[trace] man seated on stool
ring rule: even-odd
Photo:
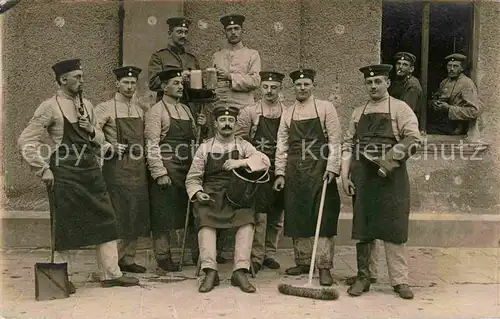
[[[270,166],[270,160],[266,155],[260,152],[249,142],[239,137],[235,137],[234,132],[237,116],[239,112],[238,108],[231,106],[219,106],[214,109],[216,136],[201,144],[196,153],[186,179],[186,189],[189,197],[193,202],[193,213],[198,231],[198,239],[200,252],[201,268],[205,273],[205,277],[199,288],[199,292],[208,292],[219,284],[216,256],[216,233],[217,229],[237,228],[235,239],[234,265],[231,280],[232,286],[239,286],[242,291],[252,293],[256,291],[255,287],[248,281],[247,274],[250,264],[250,259],[254,232],[255,214],[254,208],[249,205],[242,208],[235,205],[228,200],[227,196],[232,175],[232,170],[242,168],[252,172],[266,171]]]

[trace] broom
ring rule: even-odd
[[[323,184],[321,197],[316,228],[311,263],[309,271],[308,282],[305,286],[294,286],[290,284],[279,284],[278,287],[279,292],[286,295],[290,295],[300,297],[323,300],[335,300],[339,298],[339,294],[337,290],[333,288],[328,288],[316,287],[312,284],[312,280],[315,267],[316,255],[323,210],[324,203],[327,184],[327,180],[324,180]]]

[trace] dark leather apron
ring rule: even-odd
[[[203,187],[205,193],[209,195],[215,201],[208,205],[202,205],[196,201],[193,205],[193,212],[196,219],[197,228],[205,227],[218,228],[224,229],[233,228],[255,223],[255,212],[253,208],[245,208],[235,209],[227,199],[225,195],[232,173],[223,169],[224,162],[229,159],[240,159],[239,151],[236,149],[232,151],[224,153],[215,153],[209,152],[205,168]]]
[[[386,179],[377,175],[378,167],[359,154],[353,157],[351,168],[351,178],[356,188],[356,193],[353,197],[354,214],[353,221],[352,238],[363,241],[370,241],[374,239],[378,239],[398,244],[407,242],[408,233],[409,213],[409,181],[405,162],[401,161],[401,166],[393,171]],[[363,150],[370,143],[371,156],[381,156],[385,145],[385,151],[397,143],[392,126],[390,101],[389,97],[388,102],[389,113],[374,113],[364,114],[367,104],[365,106],[356,128],[355,141],[355,149]]]
[[[117,136],[117,142],[121,144],[126,144],[130,146],[120,158],[117,154],[112,158],[105,161],[103,167],[103,175],[117,216],[119,227],[119,234],[120,238],[133,240],[139,237],[146,237],[150,235],[150,223],[148,181],[148,174],[144,154],[144,123],[137,110],[137,117],[125,117],[119,118],[117,113],[116,100],[114,100],[114,107]]]
[[[279,118],[268,118],[264,116],[262,102],[260,103],[261,113],[255,134],[252,143],[257,149],[267,155],[271,162],[271,166],[269,170],[270,178],[270,182],[260,185],[256,195],[255,208],[256,213],[281,214],[284,208],[284,192],[277,192],[273,190],[273,185],[276,178],[274,172],[275,153],[277,142],[277,134],[281,118],[281,114]]]
[[[187,120],[178,119],[173,117],[166,104],[162,101],[170,119],[170,126],[166,136],[160,142],[161,155],[163,160],[163,164],[167,171],[172,184],[162,189],[156,182],[151,180],[150,196],[151,202],[151,223],[153,235],[157,235],[172,230],[184,228],[188,199],[185,184],[186,177],[192,162],[192,153],[191,148],[195,140],[194,126],[192,116],[186,108],[183,108],[191,119]],[[179,110],[176,111],[179,116]]]
[[[327,166],[328,150],[327,143],[317,111],[316,101],[314,101],[317,118],[293,121],[295,106],[292,112],[288,141],[289,146],[285,176],[286,181],[284,192],[285,205],[284,232],[285,236],[305,238],[314,236],[315,232],[322,190],[323,178]],[[340,199],[336,182],[332,181],[327,187],[320,231],[320,237],[330,237],[337,235],[337,225],[340,212]],[[314,156],[304,151],[310,143],[314,143],[310,150]]]
[[[56,202],[50,205],[55,208],[51,215],[55,218],[54,236],[55,240],[55,250],[59,251],[63,250],[76,249],[86,246],[101,244],[118,238],[116,217],[106,186],[97,157],[99,145],[90,141],[88,133],[79,127],[77,123],[70,123],[64,114],[56,96],[56,101],[62,114],[64,123],[62,142],[51,156],[50,161],[50,168],[54,175],[53,195],[48,198]],[[80,154],[80,159],[76,153]]]

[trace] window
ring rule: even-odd
[[[413,75],[419,79],[423,89],[425,102],[419,118],[421,130],[425,131],[429,134],[450,134],[450,122],[445,114],[436,112],[428,106],[428,101],[438,89],[440,82],[446,78],[447,74],[444,58],[451,53],[461,53],[467,56],[470,64],[476,59],[473,46],[473,28],[474,4],[467,2],[450,2],[384,1],[383,8],[382,41],[382,62],[393,64],[393,56],[400,51],[406,51],[415,55],[417,59]],[[470,67],[463,72],[470,77]]]

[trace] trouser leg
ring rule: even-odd
[[[96,245],[96,252],[97,262],[100,274],[101,280],[109,280],[118,278],[122,276],[122,273],[118,265],[118,247],[117,240],[113,240],[102,244]]]
[[[295,237],[297,238],[292,238],[294,250],[294,259],[297,266],[309,266],[311,262],[311,255],[312,249],[311,242],[310,238],[303,238]]]
[[[406,258],[406,244],[396,244],[389,242],[384,242],[384,245],[386,253],[386,261],[387,261],[389,277],[391,286],[394,286],[402,284],[408,284],[408,266]]]
[[[201,265],[202,270],[206,269],[210,269],[217,270],[217,264],[216,260],[217,252],[217,243],[216,245],[217,237],[216,228],[202,227],[198,233],[198,244],[200,253]]]
[[[171,257],[170,244],[170,234],[167,232],[163,232],[163,233],[155,235],[153,239],[153,245],[155,257],[156,260],[163,260]]]
[[[119,260],[121,264],[126,265],[131,265],[135,264],[135,258],[137,247],[137,239],[129,240],[131,239],[123,239],[118,242],[119,256]]]
[[[369,263],[369,267],[371,276],[371,278],[377,279],[378,270],[377,268],[378,258],[380,251],[380,241],[376,240],[375,240],[370,244],[371,246],[371,251]]]
[[[357,267],[358,268],[357,275],[358,279],[364,282],[369,282],[371,276],[370,271],[369,265],[371,252],[372,242],[358,242],[356,245]]]
[[[260,214],[256,214],[256,221],[254,234],[252,247],[251,254],[251,258],[252,262],[255,262],[262,265],[264,259],[266,254],[266,232],[267,214],[258,213]]]
[[[234,265],[233,271],[240,269],[244,269],[248,270],[250,267],[250,258],[251,254],[254,231],[254,227],[251,223],[238,228],[235,236]]]
[[[318,240],[317,254],[316,261],[318,269],[332,269],[333,267],[334,248],[335,244],[335,237],[333,236],[331,237],[319,237]],[[312,255],[312,248],[311,253]]]
[[[278,214],[272,214],[267,216],[266,230],[265,241],[265,258],[273,258],[274,260],[277,251],[279,238],[281,234],[283,228],[284,218],[284,211]]]

